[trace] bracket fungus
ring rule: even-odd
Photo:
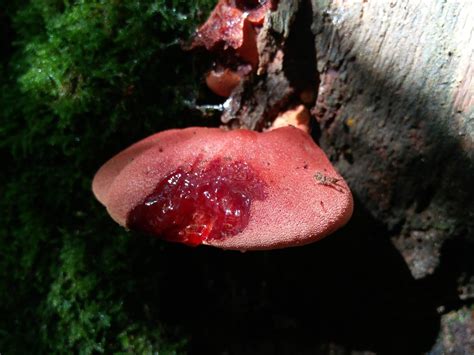
[[[241,81],[242,76],[236,71],[231,70],[227,68],[221,69],[219,70],[211,70],[206,76],[205,80],[207,85],[211,91],[220,96],[225,97],[229,97],[234,89],[234,88],[238,86]]]
[[[344,225],[351,217],[353,206],[352,195],[347,185],[333,167],[325,155],[308,134],[294,127],[288,126],[261,133],[242,129],[230,131],[217,128],[194,127],[160,132],[129,147],[105,163],[99,170],[93,180],[93,192],[114,220],[125,227],[160,237],[166,240],[192,245],[205,244],[225,249],[248,250],[274,249],[307,244],[318,240]]]
[[[193,246],[204,244],[224,249],[247,250],[264,250],[303,245],[319,240],[344,225],[351,216],[353,208],[352,195],[346,183],[333,167],[325,155],[308,134],[310,126],[310,113],[306,105],[294,103],[287,110],[279,114],[264,133],[243,129],[232,129],[195,127],[163,131],[144,139],[121,152],[104,164],[95,175],[92,188],[95,196],[106,208],[111,217],[122,226],[167,240]],[[191,48],[201,47],[218,54],[218,60],[206,77],[206,84],[216,94],[225,97],[232,95],[236,87],[253,73],[257,75],[258,57],[256,38],[269,11],[274,10],[278,0],[220,0],[206,23],[198,29]]]
[[[224,63],[215,63],[219,70],[212,69],[207,75],[206,82],[211,91],[220,96],[228,97],[237,86],[243,78],[258,67],[259,57],[257,46],[257,36],[263,24],[265,15],[276,7],[276,0],[220,0],[206,22],[197,30],[191,45],[191,49],[201,47],[209,51],[218,53]],[[250,71],[246,68],[250,66]]]
[[[258,55],[256,39],[257,34],[254,26],[249,20],[248,13],[241,10],[226,1],[220,1],[216,6],[206,23],[199,28],[192,43],[191,48],[204,47],[210,51],[234,51],[243,61],[251,64],[252,66],[256,66],[258,62]]]

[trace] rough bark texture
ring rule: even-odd
[[[354,237],[370,229],[369,224],[379,224],[378,237],[388,239],[404,259],[418,287],[430,295],[424,300],[440,313],[438,342],[426,341],[433,353],[474,353],[474,315],[471,308],[474,295],[474,124],[474,3],[467,2],[370,1],[290,0],[281,1],[277,12],[271,15],[259,37],[260,61],[259,75],[244,83],[232,98],[224,120],[235,119],[242,127],[263,128],[265,120],[271,120],[276,112],[301,99],[301,93],[310,88],[317,90],[317,102],[307,102],[318,125],[315,138],[351,186],[356,202],[356,214],[344,233]],[[308,35],[308,24],[313,32]]]
[[[277,11],[268,14],[264,26],[258,35],[259,63],[257,74],[245,80],[232,96],[222,118],[223,123],[233,122],[237,125],[248,128],[261,130],[276,117],[278,113],[299,102],[301,94],[310,91],[314,91],[317,85],[317,80],[314,39],[311,29],[312,16],[311,5],[308,1],[289,0],[280,2]],[[313,104],[314,98],[310,96],[306,103],[309,107]]]
[[[474,201],[472,197],[474,118],[472,76],[474,68],[472,10],[459,4],[404,2],[337,2],[314,1],[315,16],[313,24],[318,56],[318,70],[321,74],[318,101],[314,113],[322,127],[320,143],[337,163],[338,167],[351,182],[354,193],[375,218],[384,222],[390,230],[396,232],[395,244],[404,250],[412,244],[427,249],[425,258],[432,259],[446,237],[454,234],[473,237]],[[437,264],[436,260],[427,260],[420,266],[419,251],[415,261],[409,253],[405,254],[415,277],[422,277],[431,272]],[[410,239],[424,241],[411,244]]]
[[[362,2],[313,1],[314,16],[313,30],[316,35],[318,70],[321,76],[317,104],[313,111],[321,127],[320,145],[329,154],[349,183],[359,203],[375,220],[382,222],[391,236],[392,242],[402,255],[415,279],[434,280],[447,280],[447,273],[457,285],[458,295],[451,294],[440,303],[473,299],[474,219],[474,198],[472,181],[474,176],[474,94],[473,90],[474,48],[473,4],[469,2]],[[463,318],[449,313],[441,319],[443,339],[436,345],[439,351],[459,353],[460,349],[469,352],[474,352],[473,317],[465,317],[462,325],[448,327],[447,323]],[[447,328],[458,330],[448,336]]]

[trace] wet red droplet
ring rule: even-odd
[[[166,240],[179,242],[191,245],[198,245],[208,239],[219,239],[233,236],[241,232],[249,223],[251,203],[255,200],[263,200],[266,196],[266,185],[250,165],[242,161],[229,161],[219,158],[204,164],[195,163],[188,169],[181,167],[170,173],[158,183],[154,191],[129,213],[127,220],[127,227],[146,233],[159,236]]]

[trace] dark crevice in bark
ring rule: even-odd
[[[474,244],[468,242],[460,235],[447,240],[444,244],[441,249],[439,266],[434,273],[420,280],[420,287],[430,294],[431,298],[435,299],[439,312],[446,313],[467,306],[474,304],[474,290],[466,289],[466,293],[460,295],[459,282],[468,284],[471,278],[474,278],[474,258],[471,257],[474,255]]]
[[[305,0],[301,1],[293,1],[281,2],[276,12],[270,20],[270,25],[265,26],[259,36],[260,64],[258,75],[254,75],[244,81],[231,97],[229,104],[222,117],[223,122],[255,130],[261,130],[269,126],[279,113],[291,107],[301,103],[300,95],[304,90],[315,97],[319,80],[316,68],[316,57],[314,43],[314,36],[311,30],[312,16],[312,10],[310,1]],[[282,25],[281,18],[285,19],[289,22]],[[313,102],[307,102],[306,106],[312,106]]]
[[[284,45],[284,55],[283,70],[291,86],[298,92],[308,89],[315,91],[319,81],[316,65],[316,49],[314,45],[315,41],[314,35],[311,30],[311,25],[313,20],[311,2],[308,0],[303,0],[297,13],[289,36]]]

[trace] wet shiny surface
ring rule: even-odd
[[[266,195],[265,189],[266,185],[246,162],[221,159],[215,159],[207,163],[196,162],[188,169],[181,167],[170,173],[158,183],[154,191],[129,213],[126,225],[131,229],[158,236],[170,241],[180,242],[189,245],[198,245],[208,239],[219,239],[233,236],[241,232],[247,225],[249,220],[252,201],[265,199]]]

